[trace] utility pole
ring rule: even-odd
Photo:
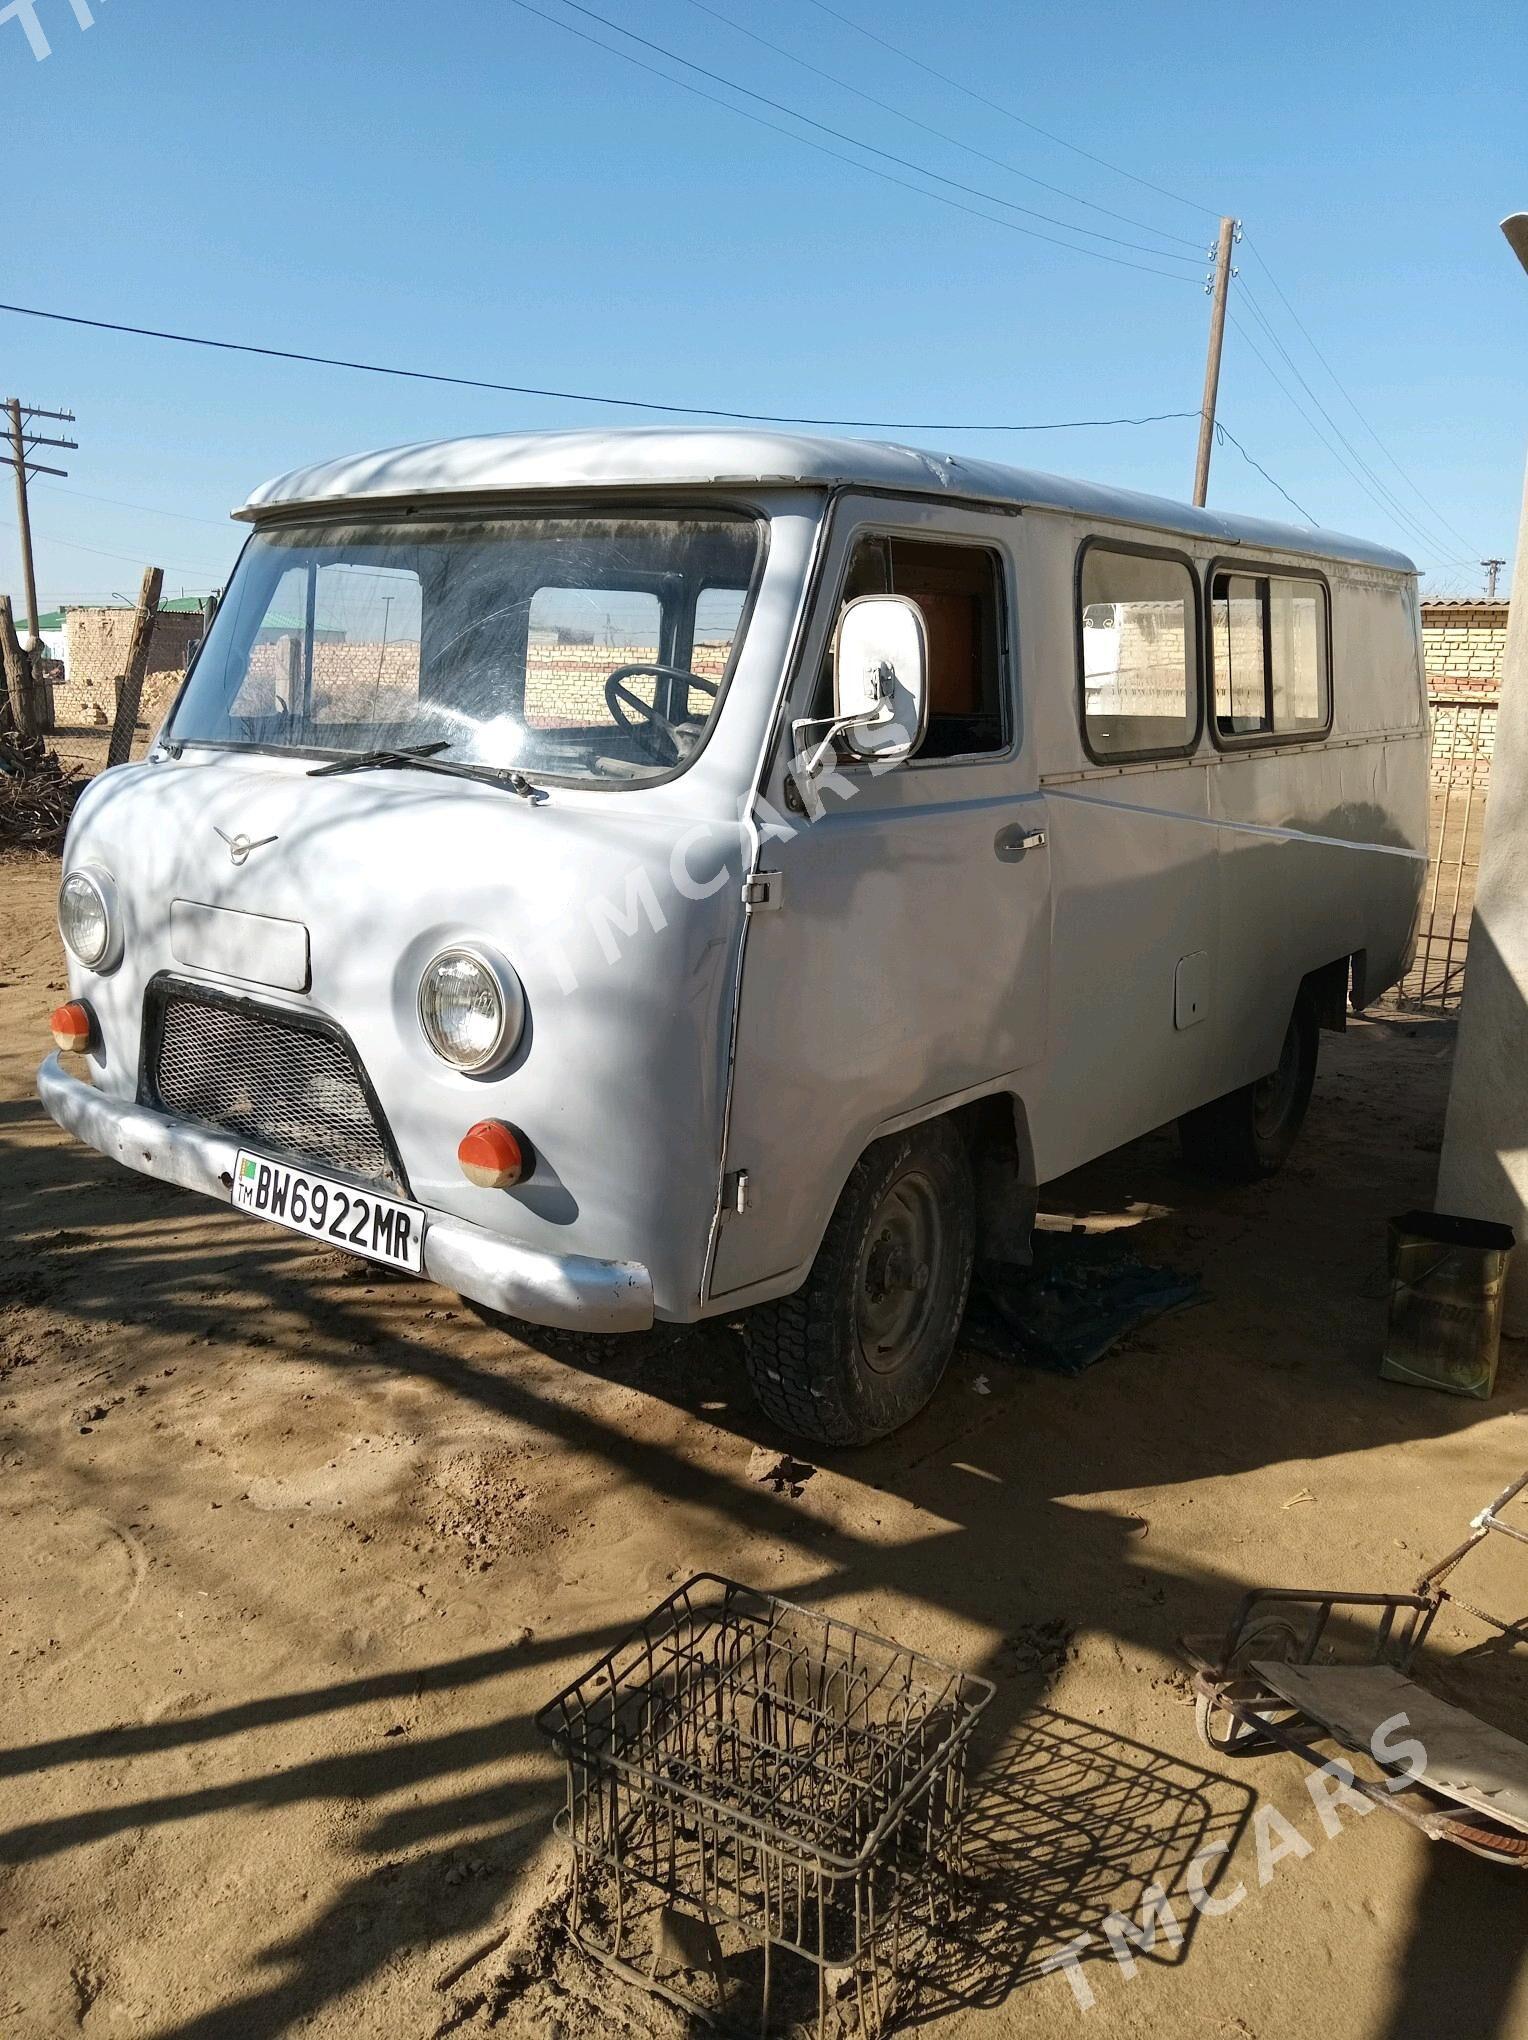
[[[1498,574],[1505,564],[1504,559],[1485,559],[1481,563],[1486,572],[1487,579],[1485,597],[1486,601],[1494,601],[1496,597]]]
[[[1206,280],[1206,291],[1212,298],[1210,327],[1195,474],[1193,503],[1201,508],[1206,503],[1211,451],[1213,440],[1229,281],[1232,275],[1231,256],[1234,243],[1239,234],[1239,223],[1232,217],[1223,217],[1220,222],[1213,277]]]
[[[18,518],[29,632],[28,649],[35,652],[40,643],[34,561],[31,536],[27,485],[30,474],[43,473],[64,477],[68,470],[44,465],[31,457],[36,447],[44,446],[75,450],[78,443],[66,438],[46,437],[30,430],[31,420],[42,419],[63,423],[74,423],[74,414],[23,405],[14,397],[7,402],[10,428],[10,462],[15,472]]]
[[[73,414],[25,406],[14,396],[7,403],[10,448],[8,458],[15,475],[19,535],[27,613],[26,661],[33,700],[32,713],[38,728],[51,730],[53,725],[52,694],[42,680],[40,627],[27,486],[30,473],[44,473],[62,476],[68,471],[43,464],[33,457],[39,445],[73,450],[78,443],[66,438],[48,437],[31,428],[38,418],[61,423],[74,423]]]

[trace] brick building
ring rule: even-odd
[[[1445,599],[1421,601],[1421,619],[1425,669],[1431,691],[1495,692],[1500,683],[1509,609],[1508,600]]]
[[[1421,602],[1424,661],[1432,725],[1431,776],[1434,787],[1487,786],[1493,750],[1509,608],[1508,600],[1447,599]]]
[[[116,682],[125,668],[136,612],[130,605],[96,606],[68,606],[63,613],[65,680],[54,688],[56,722],[64,726],[110,719],[114,711]],[[204,633],[201,604],[189,599],[165,604],[155,617],[145,678],[146,685],[157,676],[184,671],[191,650]]]

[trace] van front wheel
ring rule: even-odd
[[[762,1410],[783,1429],[819,1445],[863,1445],[896,1429],[923,1408],[936,1390],[953,1350],[967,1301],[974,1253],[974,1190],[966,1146],[949,1121],[936,1120],[875,1142],[855,1166],[832,1217],[806,1283],[795,1294],[755,1308],[743,1322],[749,1377]]]
[[[1308,991],[1302,990],[1296,1001],[1275,1071],[1185,1115],[1179,1121],[1180,1141],[1185,1160],[1203,1172],[1233,1181],[1250,1182],[1270,1176],[1282,1165],[1294,1143],[1308,1107],[1316,1072],[1319,1026],[1315,1003]]]

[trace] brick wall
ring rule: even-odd
[[[384,721],[407,713],[418,692],[419,648],[415,640],[388,643],[318,643],[314,649],[314,700],[318,712],[332,720]],[[528,647],[526,682],[526,721],[533,728],[609,723],[604,687],[608,673],[623,665],[647,663],[657,656],[653,645],[599,646],[537,642]],[[298,685],[293,665],[298,640],[286,638],[253,647],[246,677],[234,706],[238,714],[274,713],[279,699],[291,699]],[[731,643],[697,644],[690,670],[719,684]],[[700,717],[709,709],[709,699],[698,690],[692,695],[691,712]],[[631,683],[636,693],[650,700],[652,684],[639,677]]]
[[[1453,599],[1421,604],[1422,639],[1432,726],[1430,776],[1433,788],[1486,788],[1496,734],[1496,702],[1501,680],[1509,606],[1506,600],[1488,602]]]
[[[1472,689],[1494,690],[1500,685],[1509,606],[1505,600],[1476,602],[1449,600],[1421,604],[1424,663],[1430,686],[1446,683],[1445,691]]]
[[[605,696],[605,679],[622,665],[648,663],[659,657],[653,646],[592,646],[542,643],[529,646],[526,682],[526,721],[532,728],[605,723],[610,719]],[[696,645],[689,670],[719,685],[730,651],[730,642]],[[690,712],[699,719],[708,712],[711,699],[700,690],[691,690]],[[628,685],[644,700],[652,699],[652,678],[637,676]]]
[[[1497,724],[1496,696],[1483,694],[1472,700],[1467,694],[1433,695],[1430,702],[1432,733],[1430,756],[1430,779],[1433,787],[1464,787],[1472,782],[1480,790],[1488,784]]]

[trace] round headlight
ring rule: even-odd
[[[418,1008],[421,1027],[431,1047],[440,1058],[458,1070],[475,1074],[495,1066],[511,1053],[521,1034],[525,1006],[519,982],[509,967],[463,947],[443,951],[426,968],[420,982]]]
[[[65,943],[77,959],[91,969],[109,969],[120,952],[120,921],[113,882],[105,872],[87,868],[71,872],[64,880],[59,893],[59,927]]]

